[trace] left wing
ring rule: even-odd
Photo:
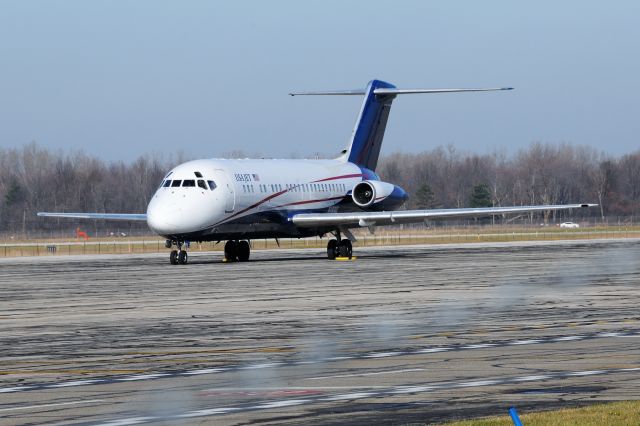
[[[109,213],[62,213],[42,212],[38,212],[36,216],[45,217],[76,218],[77,219],[99,219],[108,220],[131,221],[147,221],[147,214],[131,214]]]
[[[417,222],[432,219],[457,218],[487,216],[506,214],[525,213],[539,211],[564,210],[578,208],[587,208],[597,206],[597,204],[569,204],[565,205],[549,205],[502,207],[476,208],[416,210],[369,212],[329,213],[303,213],[294,215],[289,219],[296,225],[302,227],[331,226],[357,227],[358,226],[365,227]]]

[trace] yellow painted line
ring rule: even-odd
[[[350,258],[346,257],[336,257],[335,260],[340,261],[353,261],[357,259],[357,257],[353,256],[355,257]]]

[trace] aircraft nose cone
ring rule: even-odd
[[[172,219],[172,215],[168,213],[173,210],[153,202],[148,206],[147,213],[147,223],[150,229],[160,235],[169,234],[176,231],[176,225]]]

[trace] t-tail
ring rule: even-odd
[[[472,92],[507,90],[513,90],[509,87],[496,88],[463,89],[459,88],[449,89],[399,89],[389,83],[379,80],[371,80],[365,89],[313,92],[300,92],[290,93],[291,96],[298,95],[364,95],[364,100],[353,130],[350,142],[340,159],[351,162],[361,167],[374,171],[377,165],[381,146],[391,106],[393,101],[397,95],[406,94],[429,93]]]

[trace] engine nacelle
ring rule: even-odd
[[[393,208],[405,202],[408,197],[405,191],[401,188],[395,185],[386,182],[366,180],[355,185],[352,191],[352,198],[355,204],[360,207],[369,209],[374,208]]]

